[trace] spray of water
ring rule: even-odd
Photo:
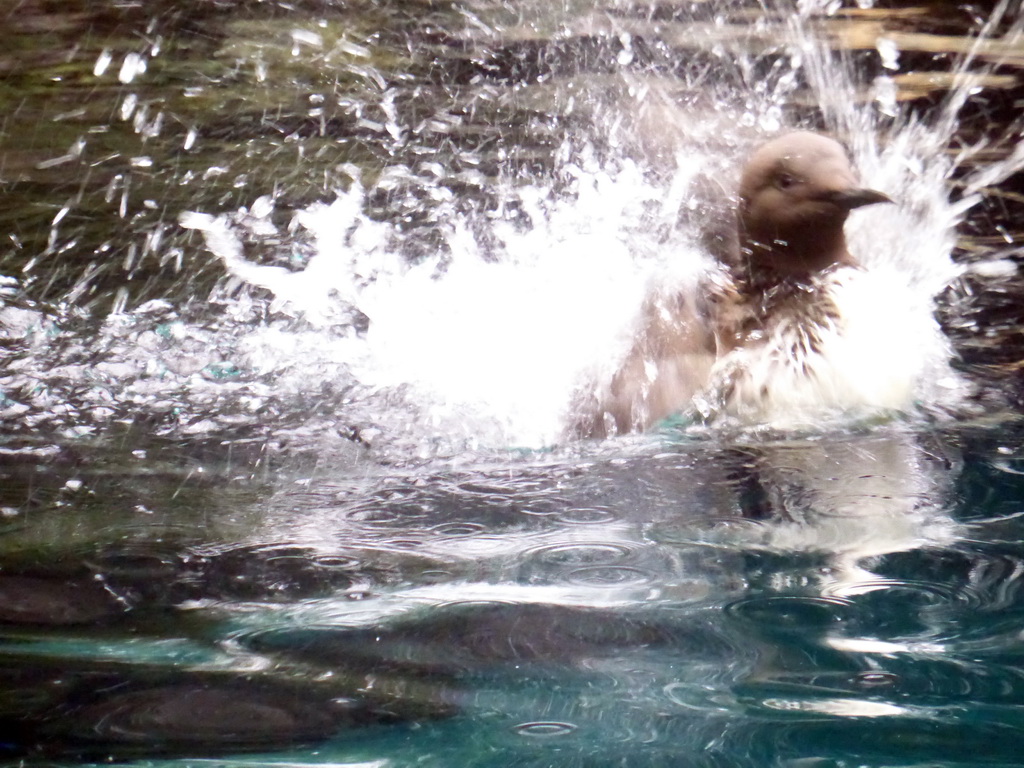
[[[437,155],[412,163],[399,159],[370,180],[352,168],[323,201],[301,210],[282,226],[272,190],[239,212],[184,212],[179,224],[200,233],[228,276],[209,303],[224,310],[197,323],[160,302],[107,320],[105,338],[118,364],[103,373],[102,388],[113,401],[173,400],[176,411],[191,410],[190,429],[214,428],[224,411],[266,415],[269,402],[294,415],[317,396],[317,413],[356,427],[361,439],[403,433],[425,453],[468,445],[543,446],[561,439],[575,388],[613,368],[630,338],[643,295],[670,285],[692,285],[715,266],[705,241],[708,220],[733,190],[737,161],[753,143],[791,125],[823,126],[847,142],[867,184],[888,191],[901,204],[852,223],[852,247],[864,261],[912,287],[920,312],[929,315],[934,296],[958,274],[951,260],[956,226],[983,189],[1024,166],[1021,149],[968,175],[958,202],[948,200],[947,182],[981,147],[944,155],[970,90],[968,70],[996,65],[988,55],[992,40],[1021,38],[1021,21],[1005,27],[1010,2],[1002,1],[957,66],[964,82],[927,121],[910,115],[893,102],[892,67],[898,67],[899,45],[881,38],[877,47],[885,72],[869,86],[874,100],[857,99],[864,89],[851,62],[833,51],[822,25],[836,9],[802,2],[799,15],[767,13],[760,23],[741,27],[715,16],[707,56],[730,67],[695,66],[671,87],[636,67],[632,33],[616,15],[604,19],[621,45],[618,62],[631,74],[581,84],[571,78],[555,84],[547,108],[575,127],[561,135],[550,174],[482,173],[483,152],[444,144]],[[437,141],[454,125],[451,113],[408,123],[386,88],[375,111],[382,141],[398,145],[416,135]],[[372,211],[382,198],[414,210],[432,225],[419,229]],[[507,91],[481,83],[465,105],[467,113],[516,98]],[[246,248],[263,239],[278,257],[275,266],[257,262]],[[139,368],[160,369],[160,383],[139,374]],[[794,100],[815,105],[797,114],[787,108]],[[757,40],[770,40],[768,52],[751,53]],[[473,204],[460,197],[471,184]]]
[[[316,243],[313,256],[302,270],[292,273],[246,261],[226,219],[193,213],[183,217],[183,224],[203,231],[208,245],[234,276],[272,291],[282,309],[301,312],[308,325],[295,333],[316,335],[346,310],[369,318],[367,331],[343,350],[356,378],[366,390],[408,389],[420,406],[426,429],[499,444],[543,445],[559,438],[572,391],[587,371],[613,362],[628,339],[631,320],[653,281],[695,279],[706,260],[692,241],[664,233],[673,211],[661,202],[663,188],[650,182],[636,162],[620,161],[613,170],[578,152],[559,169],[569,181],[561,191],[531,186],[506,190],[506,205],[520,212],[513,221],[500,210],[489,217],[486,246],[473,233],[480,222],[455,216],[444,229],[444,253],[409,266],[389,246],[391,231],[364,216],[363,190],[357,183],[338,193],[336,201],[306,209],[297,216],[302,232]],[[292,360],[299,368],[324,361]],[[251,350],[260,347],[254,330]]]

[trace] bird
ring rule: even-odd
[[[849,250],[844,227],[852,210],[894,201],[886,194],[860,185],[846,150],[837,140],[820,133],[800,129],[782,134],[757,147],[745,160],[734,201],[734,239],[718,258],[719,264],[694,290],[652,292],[640,310],[636,331],[614,374],[575,399],[574,435],[599,438],[648,429],[676,413],[707,420],[724,414],[743,421],[783,425],[818,422],[826,413],[857,411],[899,411],[911,408],[930,350],[914,350],[918,339],[935,337],[935,318],[912,308],[904,287],[867,269]]]

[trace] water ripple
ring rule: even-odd
[[[664,687],[664,693],[673,703],[685,709],[704,713],[721,714],[727,714],[735,710],[737,703],[735,696],[715,687],[696,685],[692,683],[673,682]]]
[[[514,727],[514,730],[521,735],[532,738],[546,739],[565,736],[570,734],[576,730],[577,726],[571,723],[548,721],[539,721],[537,722],[523,723]]]
[[[463,538],[480,535],[487,530],[485,526],[479,523],[467,522],[449,522],[440,524],[429,529],[430,533],[441,537],[450,538]]]
[[[161,742],[165,747],[266,746],[328,736],[339,726],[339,707],[324,701],[316,701],[297,692],[234,684],[217,687],[204,683],[168,685],[105,696],[72,711],[60,728],[67,728],[72,736],[85,741],[146,746]]]
[[[770,596],[745,598],[728,604],[725,609],[728,614],[745,622],[758,624],[774,631],[798,631],[824,628],[850,617],[852,602],[841,597]]]
[[[892,579],[877,579],[827,585],[822,589],[825,595],[851,600],[856,598],[859,606],[864,607],[877,600],[887,601],[886,610],[890,610],[897,601],[906,608],[915,607],[920,610],[927,606],[958,605],[968,607],[979,606],[983,601],[978,591],[970,586],[957,586],[935,581]]]
[[[554,515],[558,521],[567,525],[596,525],[610,522],[616,519],[616,514],[610,508],[598,506],[589,507],[570,507]]]
[[[565,578],[569,583],[581,585],[634,586],[652,582],[655,578],[654,574],[639,568],[627,566],[605,565],[607,566],[587,566],[570,570],[565,573]]]
[[[589,566],[615,564],[632,555],[635,550],[634,546],[628,544],[596,541],[549,545],[533,548],[523,553],[524,559],[534,560],[554,567]]]

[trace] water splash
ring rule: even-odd
[[[246,260],[226,218],[187,213],[182,224],[202,230],[209,246],[233,276],[274,292],[276,307],[301,314],[312,328],[302,332],[314,334],[347,313],[368,317],[368,330],[343,351],[358,380],[370,389],[412,387],[431,430],[460,431],[500,444],[542,445],[559,439],[570,396],[585,369],[615,358],[615,347],[625,345],[631,319],[655,275],[663,281],[671,269],[678,279],[698,276],[706,260],[691,241],[666,242],[664,231],[673,211],[660,204],[662,188],[649,182],[636,164],[626,160],[613,170],[579,155],[560,169],[571,181],[559,192],[533,186],[508,190],[501,210],[492,214],[485,244],[473,232],[481,223],[472,216],[455,216],[444,230],[445,247],[439,255],[409,266],[395,249],[392,229],[365,217],[363,188],[356,183],[330,204],[317,204],[299,213],[297,223],[314,241],[314,256],[296,273]],[[506,213],[514,207],[519,213],[513,220]]]
[[[753,143],[792,124],[826,128],[848,143],[867,184],[891,193],[901,204],[851,221],[851,244],[862,260],[910,286],[920,314],[930,315],[933,297],[960,274],[951,258],[958,224],[985,188],[1024,166],[1020,148],[1003,160],[979,165],[966,176],[958,199],[950,203],[947,184],[984,145],[944,155],[971,90],[969,71],[997,66],[992,42],[1021,36],[1019,20],[1004,30],[1009,4],[1004,0],[961,58],[956,74],[966,79],[928,120],[882,98],[879,80],[866,90],[851,59],[832,50],[834,4],[802,3],[800,15],[767,12],[755,26],[714,19],[702,51],[715,66],[694,66],[670,84],[657,76],[658,50],[648,67],[627,16],[602,16],[620,46],[621,75],[610,79],[564,78],[551,87],[543,102],[557,141],[551,172],[523,173],[502,148],[492,157],[481,146],[458,147],[453,110],[412,120],[407,105],[377,77],[367,101],[350,107],[394,159],[371,179],[349,167],[324,201],[299,209],[286,224],[274,189],[234,213],[188,212],[181,225],[199,231],[228,274],[197,319],[183,308],[156,303],[112,315],[102,329],[108,367],[71,375],[99,386],[87,408],[155,407],[173,415],[170,428],[215,429],[228,413],[265,413],[269,403],[299,422],[314,398],[317,413],[360,432],[401,432],[420,445],[545,445],[559,440],[575,388],[589,376],[608,371],[624,348],[645,292],[670,284],[690,285],[714,266],[707,243],[707,224],[733,192],[737,162]],[[521,87],[518,98],[482,82],[462,99],[463,114],[484,113],[540,92],[541,85]],[[878,41],[883,78],[898,76],[903,60],[898,35]],[[440,154],[411,163],[401,149],[443,138]],[[293,59],[313,44],[292,32]],[[496,160],[511,169],[491,175],[481,169]],[[500,42],[506,29],[491,25],[487,35]],[[146,68],[133,65],[132,78],[144,77]]]

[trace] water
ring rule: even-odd
[[[1020,171],[1020,8],[876,10],[841,4],[772,8],[732,2],[688,6],[308,4],[71,4],[58,13],[25,2],[5,14],[10,47],[3,133],[3,381],[0,504],[0,747],[6,763],[181,765],[855,766],[1020,764],[1019,596],[1022,444],[1018,420]],[[604,441],[565,440],[567,409],[580,382],[611,367],[646,292],[690,283],[713,268],[711,230],[742,153],[764,136],[794,124],[830,129],[849,142],[864,181],[900,201],[850,221],[852,248],[908,299],[907,314],[929,327],[934,297],[958,362],[938,365],[935,382],[954,381],[903,420],[842,421],[807,432],[712,421]]]

